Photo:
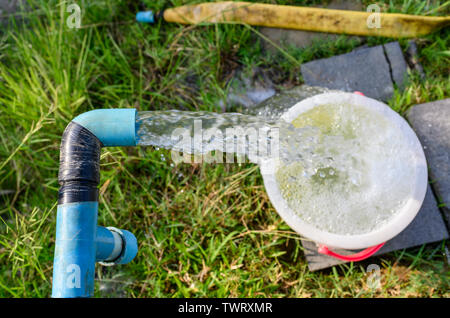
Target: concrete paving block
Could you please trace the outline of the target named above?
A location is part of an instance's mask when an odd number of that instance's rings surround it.
[[[301,68],[301,73],[306,84],[312,86],[319,86],[331,89],[341,90],[349,92],[360,91],[369,97],[385,101],[389,100],[392,96],[394,91],[394,82],[399,89],[403,89],[406,83],[408,66],[398,42],[391,42],[386,44],[373,47],[368,47],[364,46],[354,49],[352,52],[328,58],[316,60],[303,64]]]
[[[303,64],[301,68],[301,73],[306,84],[312,86],[318,86],[350,92],[357,91],[363,92],[367,96],[372,98],[386,101],[393,95],[394,89],[390,73],[390,67],[385,55],[382,45],[378,46],[358,49],[346,54],[335,56],[329,58],[316,60]]]
[[[416,217],[408,226],[408,227],[395,237],[387,242],[373,257],[375,257],[393,251],[418,246],[429,243],[441,241],[449,237],[447,229],[443,220],[430,186],[429,186],[422,206]],[[311,271],[314,271],[345,263],[345,262],[326,255],[317,253],[317,247],[315,243],[305,239],[301,239],[305,255],[308,262],[308,266]],[[337,249],[333,249],[333,251],[346,255],[355,253],[355,251],[350,251]]]
[[[405,83],[407,79],[407,64],[403,54],[400,46],[398,42],[391,42],[383,45],[390,67],[393,82],[397,85],[400,90],[401,90],[405,87]]]
[[[437,197],[441,204],[441,209],[447,222],[448,229],[450,226],[450,99],[445,99],[437,101],[413,106],[407,114],[407,118],[415,131],[423,146],[429,169],[429,179]]]

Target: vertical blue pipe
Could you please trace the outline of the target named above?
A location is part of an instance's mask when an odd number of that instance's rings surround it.
[[[98,202],[78,202],[58,205],[57,214],[56,244],[55,251],[53,275],[53,284],[52,297],[89,297],[93,296],[94,290],[94,281],[96,254],[96,247],[95,242],[97,223],[97,218]]]

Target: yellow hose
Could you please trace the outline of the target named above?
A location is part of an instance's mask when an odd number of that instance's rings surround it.
[[[205,3],[182,6],[165,10],[163,14],[164,20],[184,24],[215,23],[231,22],[236,23],[244,23],[250,25],[301,30],[354,35],[371,36],[382,36],[395,38],[408,37],[416,37],[428,34],[438,29],[450,24],[450,17],[435,17],[390,13],[380,13],[380,28],[368,28],[368,22],[369,16],[374,13],[365,12],[304,7],[241,2],[224,1],[226,2]]]

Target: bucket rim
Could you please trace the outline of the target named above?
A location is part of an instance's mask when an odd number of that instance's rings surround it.
[[[351,235],[336,234],[321,230],[305,222],[291,210],[281,194],[275,176],[275,167],[278,163],[278,159],[271,159],[261,163],[260,167],[265,187],[270,200],[281,217],[290,227],[302,236],[319,244],[323,244],[331,247],[347,249],[361,249],[380,244],[389,240],[405,229],[414,219],[421,207],[427,190],[428,182],[428,176],[426,158],[421,144],[417,136],[405,119],[387,105],[374,99],[356,94],[341,92],[332,92],[315,95],[299,102],[286,111],[280,118],[289,123],[296,119],[300,114],[320,105],[332,103],[348,103],[369,108],[378,112],[392,122],[402,131],[409,143],[415,162],[416,169],[415,184],[411,197],[405,205],[384,225],[368,233]]]

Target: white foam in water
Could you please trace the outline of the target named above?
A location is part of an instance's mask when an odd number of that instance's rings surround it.
[[[393,217],[407,201],[415,183],[415,167],[412,154],[402,132],[381,115],[374,111],[361,106],[347,105],[320,105],[300,115],[293,123],[296,127],[314,126],[319,128],[318,141],[312,145],[316,160],[283,162],[275,173],[282,195],[290,207],[301,219],[317,228],[334,234],[349,235],[368,233],[380,227]]]

